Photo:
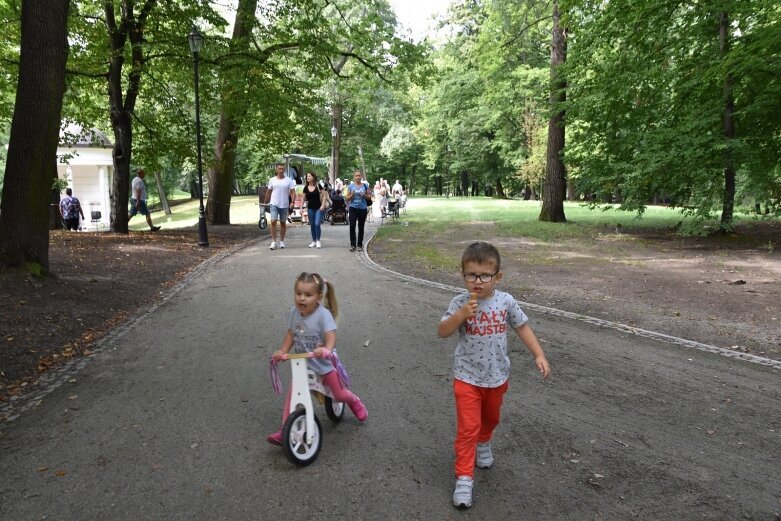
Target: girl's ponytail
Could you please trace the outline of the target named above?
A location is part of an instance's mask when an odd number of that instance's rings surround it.
[[[327,289],[325,293],[325,305],[335,319],[338,317],[338,305],[336,297],[335,292],[334,286],[332,282],[323,280]]]

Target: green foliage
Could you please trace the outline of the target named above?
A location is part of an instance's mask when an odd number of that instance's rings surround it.
[[[624,209],[641,211],[655,197],[661,197],[705,219],[721,207],[724,196],[724,167],[731,163],[737,166],[743,189],[759,197],[778,182],[766,176],[778,163],[781,128],[780,81],[781,29],[778,3],[762,0],[724,1],[717,5],[674,1],[654,3],[627,0],[607,3],[566,2],[573,35],[567,69],[570,82],[568,110],[571,132],[566,159],[578,166],[578,188],[586,193],[620,197]],[[726,139],[721,128],[725,103],[724,90],[727,78],[733,78],[737,138]],[[728,50],[719,49],[718,19],[722,9],[731,20]]]
[[[166,190],[188,186],[195,172],[196,153],[193,63],[186,37],[194,20],[206,35],[199,63],[204,174],[215,162],[214,146],[221,116],[235,117],[240,127],[234,179],[242,189],[262,183],[270,174],[268,166],[285,153],[297,151],[316,156],[329,156],[332,105],[342,105],[341,174],[360,166],[360,145],[370,179],[400,177],[407,188],[414,178],[418,192],[438,176],[454,187],[464,174],[482,188],[500,183],[512,196],[528,183],[538,189],[545,167],[550,71],[550,5],[528,0],[454,1],[443,24],[446,38],[417,45],[396,34],[395,17],[386,0],[259,2],[251,41],[242,49],[225,30],[235,14],[200,0],[152,1],[144,34],[140,90],[133,114],[133,164],[162,173]],[[568,78],[566,161],[579,195],[597,195],[597,201],[618,201],[623,209],[642,213],[653,199],[669,202],[704,220],[721,210],[724,194],[724,166],[732,161],[737,171],[737,203],[748,210],[758,203],[772,213],[781,207],[781,7],[774,0],[721,0],[715,3],[666,0],[661,2],[560,0],[569,40],[566,74]],[[123,1],[85,0],[73,3],[69,20],[71,39],[63,119],[100,129],[114,141],[106,93],[110,43],[105,21],[107,5],[120,17]],[[0,129],[7,129],[13,112],[18,63],[20,1],[0,2]],[[736,139],[722,136],[725,79],[734,80]],[[718,16],[724,10],[732,23],[728,49],[719,49]],[[133,64],[130,45],[125,45],[122,87],[126,91]],[[0,190],[2,178],[7,131],[0,131]],[[335,75],[335,66],[344,57],[347,63]]]

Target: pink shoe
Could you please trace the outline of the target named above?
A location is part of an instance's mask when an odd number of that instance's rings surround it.
[[[280,431],[267,435],[267,440],[270,444],[280,446],[282,445],[282,435],[281,431]]]
[[[350,408],[358,420],[362,422],[368,418],[368,412],[361,400],[356,397],[356,401],[352,404],[350,404]]]

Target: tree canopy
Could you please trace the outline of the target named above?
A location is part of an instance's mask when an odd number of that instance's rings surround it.
[[[720,215],[727,230],[735,207],[760,205],[769,213],[781,211],[781,5],[772,0],[721,0],[714,2],[615,0],[559,0],[555,2],[454,0],[435,33],[417,44],[402,34],[388,0],[287,0],[283,2],[235,1],[232,9],[199,0],[80,0],[68,12],[68,53],[61,122],[99,128],[114,139],[113,230],[127,232],[125,214],[131,168],[138,166],[161,172],[168,186],[187,186],[195,168],[193,61],[186,38],[194,24],[206,35],[200,57],[201,112],[209,219],[214,224],[229,223],[230,196],[266,180],[269,165],[284,154],[299,151],[324,157],[332,147],[341,176],[364,163],[369,177],[399,179],[412,192],[470,196],[531,197],[552,197],[553,211],[543,211],[541,219],[564,220],[563,210],[555,207],[565,196],[592,204],[618,203],[622,209],[642,213],[646,205],[661,201],[702,217]],[[21,1],[0,3],[0,20],[6,37],[0,44],[0,143],[10,141],[23,45]]]

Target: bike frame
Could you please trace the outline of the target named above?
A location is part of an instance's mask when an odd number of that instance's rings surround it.
[[[314,357],[313,353],[302,353],[298,354],[288,354],[284,357],[291,362],[291,369],[292,373],[290,407],[288,413],[293,413],[299,406],[303,406],[306,412],[306,420],[307,444],[312,443],[312,439],[315,428],[314,409],[310,389],[327,394],[327,392],[325,388],[314,373],[309,372],[307,366],[307,359]],[[312,387],[313,381],[317,388]]]

